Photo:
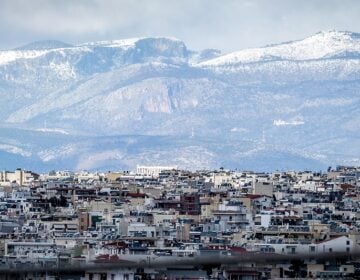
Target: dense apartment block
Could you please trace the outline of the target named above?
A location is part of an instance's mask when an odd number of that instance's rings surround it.
[[[121,171],[104,173],[57,171],[39,175],[29,171],[1,172],[0,203],[0,269],[28,273],[27,277],[33,277],[33,273],[44,280],[65,272],[74,279],[108,279],[184,279],[244,279],[305,278],[351,278],[359,274],[360,224],[359,214],[360,168],[340,166],[323,173],[307,171],[274,172],[270,174],[247,171],[215,170],[192,171],[173,168],[139,166],[137,172]]]

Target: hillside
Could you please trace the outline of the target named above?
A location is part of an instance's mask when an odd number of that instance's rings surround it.
[[[191,51],[181,40],[173,38],[135,38],[123,40],[94,42],[72,45],[57,41],[35,42],[13,50],[0,51],[0,169],[19,167],[46,170],[55,168],[78,169],[132,169],[137,164],[172,164],[188,168],[220,167],[270,170],[279,169],[319,169],[336,164],[360,164],[360,34],[348,32],[329,31],[319,33],[302,40],[224,54],[216,50]]]

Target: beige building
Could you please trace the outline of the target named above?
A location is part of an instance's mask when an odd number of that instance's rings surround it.
[[[315,277],[319,272],[323,272],[324,270],[324,264],[307,264],[307,272],[309,277]]]
[[[260,181],[255,181],[253,184],[253,194],[261,195],[265,195],[271,197],[273,196],[273,184],[272,182]]]
[[[166,223],[174,223],[176,220],[178,216],[175,212],[174,213],[170,214],[172,213],[153,213],[153,216],[154,224],[158,226],[158,225]]]
[[[35,180],[34,175],[32,172],[23,170],[21,169],[17,169],[14,171],[0,171],[0,186],[9,186],[13,183],[15,183],[21,186],[24,185],[28,185]]]
[[[219,195],[218,197],[212,198],[208,198],[208,203],[203,203],[201,206],[201,219],[208,219],[212,217],[213,215],[213,211],[217,210],[219,206]]]
[[[79,216],[78,220],[79,224],[79,232],[81,233],[88,230],[88,229],[90,225],[90,217],[88,212],[84,209],[83,209],[79,211]]]
[[[109,172],[105,174],[105,178],[106,178],[108,182],[117,182],[117,180],[121,178],[121,177],[125,175],[129,175],[128,172]]]
[[[190,239],[190,224],[180,224],[176,226],[176,239],[180,241],[189,241]]]
[[[113,203],[102,201],[92,200],[89,204],[89,208],[88,206],[89,211],[100,212],[108,211],[112,211],[115,209],[115,205]]]
[[[218,172],[216,173],[214,172],[211,178],[211,181],[213,181],[215,187],[218,188],[223,185],[232,185],[233,181],[233,175],[231,172],[227,172],[223,171],[224,172]]]

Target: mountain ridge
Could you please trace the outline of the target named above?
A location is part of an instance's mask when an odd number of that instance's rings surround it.
[[[32,42],[16,48],[14,50],[20,51],[25,50],[34,50],[53,49],[66,48],[73,47],[73,45],[61,41],[55,40],[41,40],[43,41],[38,41]]]
[[[269,170],[287,168],[322,168],[336,164],[360,164],[360,152],[355,148],[360,142],[360,95],[360,55],[360,37],[358,33],[330,31],[319,33],[302,40],[236,52],[242,60],[231,60],[228,64],[220,62],[233,57],[235,53],[225,54],[215,50],[191,51],[182,41],[175,38],[137,38],[87,43],[56,49],[0,51],[0,150],[6,159],[3,168],[16,167],[22,157],[31,168],[50,169],[64,166],[68,168],[132,168],[137,164],[171,164],[189,168],[219,167],[240,168],[257,167]],[[299,51],[310,45],[314,51],[302,52],[309,59],[297,60]]]
[[[360,34],[358,33],[343,31],[331,31],[327,32],[321,32],[302,40],[291,41],[277,44],[270,45],[259,48],[246,49],[230,53],[218,58],[202,63],[203,66],[220,66],[224,64],[230,64],[256,62],[268,58],[295,60],[299,61],[302,60],[321,59],[326,55],[337,53],[336,52],[355,48],[353,51],[360,52],[359,42],[360,40]]]

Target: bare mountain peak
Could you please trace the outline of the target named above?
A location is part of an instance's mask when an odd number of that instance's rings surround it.
[[[40,40],[42,41],[38,41],[32,42],[17,48],[14,50],[47,50],[51,49],[68,48],[73,46],[69,44],[61,41],[55,40]]]

